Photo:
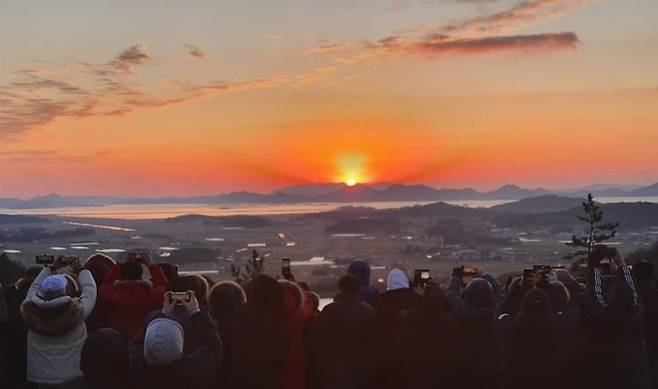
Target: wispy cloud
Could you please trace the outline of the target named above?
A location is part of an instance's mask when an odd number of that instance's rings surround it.
[[[112,60],[96,71],[102,75],[108,75],[116,73],[123,74],[132,74],[136,67],[152,61],[153,59],[146,51],[146,46],[142,44],[137,44],[126,49],[121,52]]]
[[[193,45],[187,44],[184,45],[185,50],[185,54],[188,58],[195,59],[203,59],[207,57],[207,54],[199,48]]]

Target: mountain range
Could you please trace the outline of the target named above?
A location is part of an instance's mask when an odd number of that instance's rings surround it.
[[[241,191],[205,196],[183,197],[159,197],[155,198],[133,197],[81,196],[61,196],[55,193],[23,200],[15,198],[0,198],[0,208],[15,209],[50,208],[96,206],[119,204],[231,204],[247,203],[257,204],[288,204],[310,202],[333,202],[342,203],[365,202],[405,201],[519,200],[550,195],[557,195],[575,198],[581,198],[591,193],[596,197],[643,197],[658,196],[658,182],[651,185],[642,187],[624,187],[616,185],[598,185],[586,188],[571,190],[549,190],[541,188],[532,189],[524,188],[514,185],[505,185],[493,191],[481,192],[471,188],[452,189],[448,188],[435,188],[430,186],[417,184],[413,185],[397,184],[384,185],[380,184],[371,185],[361,184],[350,187],[343,184],[326,184],[290,186],[268,194]]]

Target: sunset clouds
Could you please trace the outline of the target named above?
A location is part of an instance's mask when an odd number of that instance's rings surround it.
[[[157,192],[197,194],[232,189],[270,190],[287,183],[344,180],[347,169],[361,180],[422,182],[439,185],[496,185],[510,182],[543,185],[569,179],[576,182],[620,177],[633,182],[655,178],[658,105],[655,0],[635,0],[632,8],[625,3],[600,0],[426,0],[343,2],[202,2],[134,3],[61,0],[56,3],[17,2],[4,7],[0,19],[0,184],[0,195],[37,193],[44,187],[82,193],[88,184],[95,192],[145,194]],[[591,139],[591,147],[582,148],[572,138]],[[615,160],[602,160],[595,154],[614,155]]]

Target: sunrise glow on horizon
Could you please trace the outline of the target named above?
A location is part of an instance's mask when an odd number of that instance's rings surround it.
[[[656,0],[637,0],[632,3],[612,0],[369,1],[359,2],[116,2],[65,0],[54,2],[3,2],[0,11],[0,197],[25,197],[50,193],[153,196],[210,194],[235,190],[270,191],[289,185],[332,182],[352,186],[371,183],[422,183],[440,187],[470,187],[488,189],[510,183],[531,187],[566,188],[600,183],[647,184],[658,181],[658,6]]]

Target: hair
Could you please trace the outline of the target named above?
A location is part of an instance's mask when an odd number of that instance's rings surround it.
[[[247,285],[246,289],[247,299],[247,303],[258,311],[274,316],[279,317],[284,316],[283,293],[283,286],[273,278],[269,276],[261,274],[253,278]]]
[[[426,283],[423,294],[421,298],[421,303],[420,307],[423,313],[427,315],[434,315],[442,313],[444,311],[445,303],[445,294],[440,284],[433,281],[430,281]]]
[[[128,347],[120,333],[113,329],[107,328],[103,328],[90,332],[85,342],[81,352],[80,361],[80,368],[84,375],[87,381],[97,385],[102,384],[109,385],[106,387],[114,386],[109,384],[115,384],[120,382],[128,376],[129,372],[129,358]]]
[[[562,312],[566,307],[569,303],[571,299],[569,291],[565,285],[560,281],[553,281],[550,283],[550,287],[548,295],[550,303],[551,308],[553,312]]]
[[[544,290],[537,288],[532,288],[525,294],[521,308],[521,313],[545,313],[550,312],[550,304],[549,299],[547,294]]]
[[[361,284],[358,278],[352,274],[345,274],[339,279],[338,284],[339,290],[344,294],[350,296],[355,296],[358,294]]]
[[[167,286],[167,291],[180,292],[184,292],[190,290],[194,291],[195,296],[200,304],[206,304],[208,300],[208,286],[207,282],[204,278],[197,275],[185,275],[172,279]]]
[[[318,311],[319,309],[321,296],[316,293],[311,291],[306,293],[306,296],[310,304],[313,311],[314,312]]]
[[[303,306],[306,299],[304,295],[304,292],[300,286],[295,282],[290,281],[286,280],[279,280],[280,285],[283,290],[284,297],[287,294],[295,299],[295,305],[298,309]]]
[[[591,254],[591,258],[593,263],[597,263],[604,259],[612,259],[619,256],[619,253],[617,249],[613,247],[609,247],[601,245],[602,246],[596,246],[592,249]]]
[[[642,283],[650,281],[654,278],[654,264],[646,260],[641,260],[632,265],[632,273],[635,278],[638,282]]]
[[[178,277],[178,266],[174,264],[166,262],[162,262],[157,264],[162,270],[169,281],[170,281]]]
[[[142,266],[140,263],[133,261],[126,261],[121,267],[120,272],[120,276],[121,280],[132,281],[141,280],[143,272]]]
[[[247,302],[247,297],[245,291],[238,283],[228,280],[217,282],[210,290],[208,300],[210,306],[216,319],[218,319],[228,312]]]

